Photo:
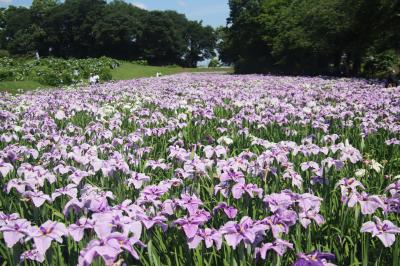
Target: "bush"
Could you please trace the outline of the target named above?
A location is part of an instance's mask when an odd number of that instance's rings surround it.
[[[0,81],[10,81],[14,80],[15,76],[13,71],[10,69],[8,69],[3,67],[1,68],[0,69]]]
[[[393,50],[388,50],[381,53],[375,54],[370,55],[365,61],[364,66],[364,73],[366,77],[371,78],[386,79],[393,70],[399,77],[400,55]]]
[[[112,79],[112,75],[110,69],[106,68],[102,68],[104,69],[101,69],[100,74],[99,72],[100,81],[107,81]]]
[[[146,60],[135,60],[137,61],[132,61],[131,63],[140,65],[147,66],[148,65],[148,61]]]
[[[1,49],[0,50],[0,57],[9,57],[9,52],[7,50]]]
[[[29,79],[37,81],[41,84],[55,86],[76,84],[87,80],[92,75],[99,75],[101,81],[112,80],[111,70],[119,66],[121,63],[117,60],[104,57],[88,59],[68,59],[52,58],[50,57],[32,61],[16,60],[8,57],[0,58],[0,80],[24,80]]]
[[[57,86],[62,84],[62,82],[61,75],[59,75],[55,72],[51,70],[47,69],[42,69],[39,73],[36,80],[42,84],[53,86]]]
[[[211,68],[215,68],[220,66],[220,63],[218,59],[217,58],[213,58],[209,63],[208,67]]]

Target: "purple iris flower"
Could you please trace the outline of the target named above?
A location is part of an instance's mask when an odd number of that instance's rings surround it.
[[[105,212],[101,212],[93,214],[92,217],[94,224],[93,228],[97,235],[101,238],[107,237],[109,235],[117,229],[122,229],[124,235],[128,235],[131,231],[136,238],[140,238],[142,227],[140,221],[133,221],[131,217],[123,215],[123,211],[119,210],[112,210]]]
[[[14,168],[10,163],[7,163],[3,161],[0,158],[0,173],[3,178],[7,176]]]
[[[189,239],[194,237],[197,232],[199,228],[199,224],[200,226],[209,220],[203,216],[195,215],[197,216],[192,216],[180,218],[172,223],[181,226],[185,233],[185,234]]]
[[[256,258],[259,254],[264,261],[266,258],[267,252],[270,250],[272,250],[276,252],[279,256],[283,256],[287,249],[293,249],[293,244],[289,242],[278,238],[272,243],[267,243],[263,244],[260,248],[256,248],[255,251],[255,256]]]
[[[45,203],[45,201],[47,201],[51,203],[52,201],[49,195],[44,194],[42,191],[27,191],[23,193],[22,196],[32,201],[35,206],[35,207],[39,207]]]
[[[300,212],[299,214],[299,218],[301,225],[305,228],[307,228],[313,219],[318,225],[324,224],[325,220],[322,215],[319,214],[317,210],[306,210],[308,211]]]
[[[84,235],[84,230],[87,229],[93,229],[94,222],[92,220],[85,217],[82,217],[74,224],[69,225],[68,230],[70,236],[77,242],[81,241]]]
[[[22,253],[20,257],[21,262],[25,261],[26,260],[36,261],[40,263],[43,263],[45,259],[45,258],[44,254],[43,254],[36,249],[32,249],[34,250],[29,250]]]
[[[340,160],[344,162],[347,160],[354,164],[362,160],[362,156],[359,150],[350,145],[345,145],[345,147],[343,147],[341,153]]]
[[[167,218],[161,215],[151,216],[150,216],[143,214],[138,214],[137,217],[143,224],[146,228],[146,229],[150,229],[151,228],[155,225],[159,225],[164,232],[167,230],[168,226],[166,223],[167,222]]]
[[[205,154],[206,158],[212,158],[214,155],[217,159],[218,158],[222,156],[226,156],[227,150],[226,152],[226,148],[220,145],[219,145],[215,147],[209,146],[205,146],[203,149],[203,150]]]
[[[88,172],[80,170],[76,170],[68,177],[74,184],[79,185],[82,180],[83,179],[89,176],[93,175],[93,173]]]
[[[301,170],[304,171],[305,171],[311,168],[313,172],[314,171],[319,170],[320,168],[318,164],[319,163],[317,163],[313,161],[307,161],[309,162],[305,162],[301,163]]]
[[[348,202],[348,206],[350,207],[354,207],[357,202],[360,204],[362,214],[366,215],[375,213],[375,211],[379,208],[380,208],[384,209],[385,207],[384,201],[382,200],[380,196],[376,195],[371,196],[364,192],[360,193],[356,192],[350,198]]]
[[[367,232],[371,233],[373,237],[378,237],[386,248],[392,246],[395,241],[395,235],[400,233],[400,228],[393,224],[391,221],[387,220],[381,221],[379,217],[374,217],[375,222],[370,221],[363,224],[360,231],[363,232]]]
[[[89,243],[80,253],[78,261],[78,266],[87,266],[91,265],[94,259],[100,256],[104,261],[106,265],[113,265],[117,259],[120,253],[122,253],[124,250],[129,252],[135,259],[139,260],[139,256],[133,247],[134,245],[138,245],[142,247],[146,247],[143,243],[137,239],[133,237],[129,238],[119,233],[116,232],[111,234],[107,237],[100,240],[95,239],[89,242]]]
[[[188,244],[190,249],[195,249],[203,240],[205,243],[206,248],[211,248],[214,244],[217,250],[221,249],[222,243],[222,235],[219,231],[215,229],[206,228],[204,229],[199,229],[195,235],[195,236],[191,238],[188,240]]]
[[[297,254],[298,259],[297,259],[293,265],[294,266],[332,266],[335,265],[329,262],[335,260],[335,255],[331,253],[315,251],[313,253],[307,254],[301,253]]]
[[[297,172],[290,168],[288,168],[284,173],[282,177],[284,178],[282,179],[290,179],[293,186],[294,186],[300,189],[302,188],[303,180],[303,179],[300,174],[297,173]]]
[[[161,214],[166,215],[172,215],[174,214],[176,210],[177,204],[175,200],[168,199],[163,202],[162,201],[161,208]]]
[[[75,184],[69,184],[65,187],[57,189],[52,193],[51,197],[53,201],[58,197],[63,196],[61,195],[66,195],[72,198],[76,198],[78,193],[77,185]]]
[[[63,243],[62,237],[68,234],[66,226],[62,223],[51,221],[49,220],[43,224],[39,227],[31,227],[29,235],[30,238],[33,238],[36,248],[41,254],[45,254],[47,250],[51,246],[51,242],[54,240],[60,243]]]
[[[278,209],[273,215],[265,218],[262,220],[258,222],[265,225],[272,231],[272,233],[274,238],[280,238],[282,233],[288,234],[289,232],[289,228],[295,224],[296,224],[297,219],[297,215],[295,211],[290,210]]]
[[[126,184],[129,186],[132,185],[136,188],[134,189],[139,189],[142,187],[143,183],[143,182],[147,182],[150,181],[150,177],[144,174],[135,172],[132,172],[130,178],[126,180]]]
[[[203,203],[196,195],[182,194],[180,200],[177,200],[177,205],[178,205],[184,209],[186,209],[189,213],[191,216],[199,207],[199,206],[203,205]]]
[[[16,243],[27,236],[31,227],[30,222],[25,219],[19,219],[15,220],[12,220],[7,222],[2,226],[0,226],[0,230],[3,234],[4,241],[5,241],[8,248],[12,248]]]
[[[6,192],[9,194],[13,187],[14,188],[16,189],[18,193],[22,194],[26,191],[27,187],[29,188],[33,188],[29,186],[30,184],[24,180],[19,178],[17,179],[12,179],[7,183]]]
[[[229,246],[232,246],[233,249],[236,249],[237,245],[242,241],[246,244],[252,244],[255,240],[257,234],[263,234],[267,228],[265,225],[256,223],[249,217],[246,216],[241,219],[239,223],[232,221],[227,222],[226,224],[221,227],[219,231],[223,234],[226,241]]]
[[[220,176],[220,181],[223,182],[232,181],[236,183],[245,183],[245,180],[244,175],[241,171],[227,170],[229,171],[224,171]]]
[[[295,203],[290,195],[282,193],[272,193],[274,194],[267,195],[265,196],[263,201],[264,201],[272,212],[276,212],[279,209],[287,209]]]
[[[8,214],[4,214],[1,210],[0,213],[0,227],[1,227],[11,222],[14,222],[20,219],[20,215],[18,213]]]
[[[217,205],[217,206],[213,208],[213,212],[216,213],[217,211],[222,209],[227,216],[228,218],[232,219],[236,217],[238,210],[235,208],[231,206],[227,205],[227,203],[223,202],[222,202]]]
[[[259,198],[262,198],[263,190],[264,189],[258,188],[258,186],[254,184],[236,183],[232,188],[232,194],[235,199],[240,199],[244,193],[247,193],[252,199],[254,196],[255,193]]]
[[[397,180],[397,181],[393,183],[386,187],[385,192],[389,191],[392,196],[394,196],[398,194],[400,194],[400,180]]]

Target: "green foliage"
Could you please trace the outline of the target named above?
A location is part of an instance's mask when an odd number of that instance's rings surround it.
[[[240,73],[269,72],[290,74],[333,75],[362,75],[370,77],[379,77],[382,66],[377,66],[376,70],[364,64],[379,64],[396,63],[392,60],[387,60],[385,54],[389,51],[397,51],[397,57],[400,50],[400,1],[373,0],[369,1],[359,0],[306,0],[302,1],[290,0],[229,0],[230,11],[227,27],[218,29],[217,35],[220,40],[218,44],[218,50],[222,60],[227,63],[234,63],[236,71]],[[371,55],[375,61],[368,63]],[[383,59],[384,63],[375,62]]]
[[[149,65],[147,61],[148,60],[135,60],[130,63],[146,66]]]
[[[185,48],[183,34],[181,34],[180,29],[175,23],[184,22],[186,18],[184,16],[177,13],[167,13],[159,11],[150,11],[146,16],[143,27],[143,33],[138,42],[138,44],[141,48],[144,58],[148,60],[150,64],[157,65],[167,65],[181,61],[181,56]]]
[[[106,81],[112,79],[111,69],[113,69],[119,66],[120,62],[116,60],[104,57],[97,59],[72,59],[68,60],[53,58],[48,58],[32,61],[26,61],[16,60],[9,58],[0,58],[0,81],[14,81],[31,80],[39,82],[40,84],[53,86],[70,85],[84,82],[88,79],[90,75],[99,75],[101,81]]]
[[[388,50],[381,53],[373,54],[366,58],[364,65],[364,72],[367,77],[377,77],[382,79],[386,77],[392,72],[399,74],[400,62],[400,55],[393,50]]]
[[[56,0],[34,0],[30,8],[10,6],[0,12],[0,48],[6,48],[12,55],[33,54],[38,51],[41,56],[51,56],[69,58],[82,58],[106,56],[117,59],[130,60],[144,60],[154,65],[166,65],[177,64],[181,66],[195,67],[199,61],[215,56],[215,33],[211,26],[203,26],[201,22],[187,20],[186,16],[173,11],[147,11],[120,0],[115,0],[109,3],[103,0],[67,0],[62,3]]]
[[[1,81],[12,80],[14,78],[14,74],[12,70],[5,68],[1,68],[0,71],[0,79]]]
[[[215,58],[211,59],[210,63],[209,61],[208,67],[211,68],[219,67],[220,63],[218,59],[219,58]]]
[[[111,70],[108,68],[102,68],[99,73],[100,80],[108,81],[112,79],[112,77]]]
[[[198,62],[208,58],[212,58],[215,54],[215,46],[216,40],[215,33],[212,27],[203,27],[200,22],[189,22],[185,31],[185,41],[189,44],[186,52],[185,53],[185,66],[192,67],[196,67]]]
[[[10,55],[8,51],[3,49],[0,49],[0,58],[5,57],[9,57],[9,55]]]

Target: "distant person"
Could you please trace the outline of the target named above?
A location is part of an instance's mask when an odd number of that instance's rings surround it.
[[[40,56],[37,50],[35,54],[36,60],[40,60]]]
[[[92,76],[92,73],[89,78],[89,82],[91,86],[92,85],[99,83],[99,79],[100,79],[99,75],[96,75]]]

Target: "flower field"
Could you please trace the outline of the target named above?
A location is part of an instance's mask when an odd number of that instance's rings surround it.
[[[114,265],[392,265],[400,265],[400,112],[400,87],[386,89],[379,85],[371,85],[362,80],[263,76],[254,75],[240,76],[201,74],[182,74],[173,76],[117,82],[65,90],[39,91],[16,96],[0,94],[0,184],[3,189],[0,193],[0,260],[3,265]]]

